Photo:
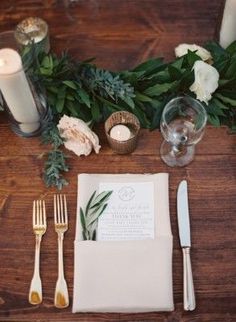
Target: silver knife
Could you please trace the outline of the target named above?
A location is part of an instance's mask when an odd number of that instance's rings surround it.
[[[183,269],[184,275],[183,282],[184,304],[184,310],[191,311],[195,309],[196,305],[195,297],[193,280],[191,264],[190,255],[191,242],[190,235],[190,231],[189,212],[188,199],[187,182],[188,181],[184,180],[180,182],[177,193],[177,211],[178,223],[180,242],[182,248],[183,256]]]

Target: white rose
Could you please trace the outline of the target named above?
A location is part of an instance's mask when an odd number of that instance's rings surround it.
[[[219,75],[218,71],[215,68],[208,64],[200,60],[195,62],[193,67],[194,71],[195,79],[194,83],[191,85],[190,90],[196,94],[198,100],[202,101],[208,104],[208,101],[212,98],[211,94],[215,92],[215,91],[218,87]]]
[[[61,137],[65,139],[64,145],[67,149],[72,151],[79,156],[82,155],[88,156],[91,153],[92,149],[98,154],[101,147],[99,144],[99,140],[97,136],[88,126],[85,122],[77,118],[71,117],[64,115],[60,120],[57,126]]]
[[[180,57],[187,54],[188,52],[188,50],[196,53],[201,59],[205,61],[213,59],[212,58],[211,53],[202,47],[195,44],[181,44],[175,48],[175,53],[176,57]]]

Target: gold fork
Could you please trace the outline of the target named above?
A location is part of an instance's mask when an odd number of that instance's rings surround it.
[[[42,285],[40,275],[40,249],[41,241],[42,237],[46,231],[47,226],[46,223],[46,217],[45,202],[41,200],[38,200],[33,202],[33,229],[35,236],[36,241],[35,246],[35,253],[34,270],[33,277],[31,281],[30,289],[29,294],[29,302],[34,305],[38,304],[42,302]]]
[[[55,230],[58,235],[58,277],[56,285],[54,300],[54,305],[58,308],[66,308],[69,304],[69,299],[67,285],[64,275],[63,252],[63,244],[64,234],[68,228],[68,221],[67,206],[66,195],[54,195],[54,214]]]

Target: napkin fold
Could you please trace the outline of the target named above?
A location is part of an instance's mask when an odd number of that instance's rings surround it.
[[[125,175],[82,174],[78,176],[78,193],[76,235],[74,246],[74,276],[73,313],[78,312],[127,312],[131,313],[153,311],[170,311],[174,309],[173,300],[172,277],[172,251],[173,245],[170,222],[169,213],[168,174],[164,173],[158,174],[142,175],[123,174]],[[80,207],[84,208],[93,192],[98,189],[100,182],[150,182],[154,182],[155,240],[117,241],[82,241],[82,230],[80,222],[79,211]]]

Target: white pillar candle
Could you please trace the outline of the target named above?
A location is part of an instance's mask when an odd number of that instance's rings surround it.
[[[225,48],[236,39],[236,0],[226,0],[225,5],[222,22],[221,24],[219,42],[222,47]]]
[[[130,139],[131,135],[130,129],[127,126],[120,124],[113,126],[111,130],[110,131],[110,137],[118,141],[125,141],[129,139]]]
[[[31,133],[37,130],[40,125],[39,121],[40,117],[31,91],[23,69],[20,55],[14,50],[9,48],[0,49],[0,89],[11,113],[16,121],[20,123],[19,126],[23,133]]]

